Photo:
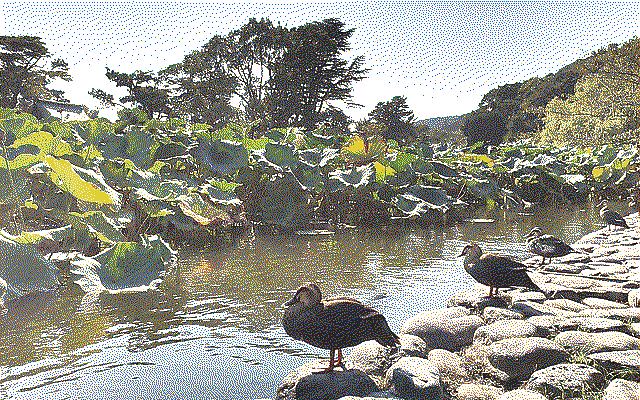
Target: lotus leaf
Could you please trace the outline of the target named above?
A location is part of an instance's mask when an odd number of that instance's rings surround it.
[[[175,252],[158,236],[143,237],[142,242],[119,242],[94,257],[79,257],[71,262],[71,272],[78,277],[75,281],[86,293],[108,291],[114,293],[119,291],[136,289],[140,290],[155,286],[165,274],[167,268],[175,262]]]
[[[435,161],[428,162],[435,173],[444,178],[455,178],[459,177],[459,173],[451,167],[443,163]]]
[[[350,187],[357,189],[368,185],[374,181],[376,172],[374,165],[370,164],[358,167],[354,167],[348,170],[338,170],[334,171],[329,174],[329,181],[334,191]]]
[[[198,144],[195,148],[191,149],[191,153],[198,162],[205,167],[212,173],[219,176],[227,176],[235,174],[241,168],[248,165],[248,151],[240,143],[236,143],[224,140],[208,141],[199,140]]]
[[[39,253],[34,245],[30,244],[19,243],[13,240],[4,232],[0,232],[0,278],[6,281],[8,290],[7,295],[8,300],[31,293],[42,291],[50,290],[58,286],[58,271],[51,261],[47,260]]]
[[[408,188],[405,193],[417,198],[427,203],[428,207],[431,208],[448,209],[453,203],[453,199],[447,195],[446,191],[441,188],[433,186],[415,185]]]
[[[229,205],[237,206],[241,204],[241,200],[236,195],[234,191],[239,184],[232,182],[228,182],[225,180],[215,180],[213,179],[208,181],[208,183],[201,186],[200,193],[206,194],[211,201],[216,204]]]
[[[393,177],[396,173],[396,172],[392,167],[388,166],[385,165],[377,161],[373,163],[376,173],[376,181],[381,182],[385,181],[388,177]]]

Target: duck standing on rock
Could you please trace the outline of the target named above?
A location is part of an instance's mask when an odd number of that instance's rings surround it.
[[[489,287],[489,297],[493,297],[494,294],[498,294],[498,288],[515,287],[524,287],[543,292],[531,279],[526,272],[526,266],[507,257],[490,254],[484,254],[478,245],[473,243],[465,246],[460,256],[465,256],[464,263],[465,270],[478,282]]]
[[[612,225],[624,228],[630,228],[622,216],[618,213],[609,209],[607,200],[602,200],[596,207],[602,207],[599,213],[601,217],[606,224],[610,231]]]
[[[542,257],[541,265],[545,263],[545,258],[549,258],[549,262],[551,262],[551,258],[556,257],[561,257],[576,252],[575,250],[561,240],[551,235],[547,234],[543,235],[542,230],[538,227],[534,227],[526,237],[529,250],[532,253]]]
[[[355,346],[365,341],[374,340],[386,347],[394,347],[400,344],[398,336],[391,331],[384,316],[375,310],[354,299],[342,297],[323,300],[320,288],[315,284],[309,283],[300,287],[291,300],[285,303],[286,308],[282,322],[286,333],[293,338],[302,341],[319,348],[330,350],[329,366],[321,372],[331,372],[336,365],[342,365],[342,348]],[[337,361],[333,362],[336,350],[338,354]]]

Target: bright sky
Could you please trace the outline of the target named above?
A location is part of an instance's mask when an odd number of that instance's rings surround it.
[[[42,37],[54,55],[61,57],[69,63],[73,82],[63,85],[71,102],[97,107],[97,102],[86,93],[95,86],[113,93],[113,87],[104,75],[106,65],[118,71],[157,70],[181,60],[185,54],[199,47],[215,34],[225,34],[245,23],[251,17],[266,17],[290,27],[330,17],[337,17],[356,30],[352,39],[353,55],[364,55],[369,72],[367,79],[354,85],[354,99],[365,107],[345,110],[353,118],[362,118],[379,102],[397,95],[406,95],[409,103],[418,118],[461,114],[473,110],[488,90],[499,85],[549,73],[612,42],[622,42],[640,34],[640,3],[614,2],[492,2],[294,1],[157,2],[147,1],[20,1],[0,0],[0,35],[28,34]]]

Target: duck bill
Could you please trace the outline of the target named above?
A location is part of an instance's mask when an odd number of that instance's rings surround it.
[[[293,298],[283,304],[284,307],[288,307],[296,303],[295,295]]]

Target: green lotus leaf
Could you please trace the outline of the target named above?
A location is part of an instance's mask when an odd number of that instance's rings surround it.
[[[352,168],[348,170],[338,170],[334,171],[329,174],[329,181],[328,181],[334,190],[343,189],[348,187],[359,188],[367,186],[375,181],[376,174],[376,170],[373,163],[366,165]]]
[[[32,244],[19,243],[13,240],[11,236],[4,231],[0,231],[0,278],[7,283],[7,291],[6,300],[10,300],[27,294],[54,289],[59,285],[58,280],[58,270],[51,261],[45,259],[37,250],[36,246]]]
[[[181,196],[178,200],[178,205],[183,214],[191,219],[200,226],[223,226],[232,222],[229,215],[223,210],[206,201],[197,193],[192,193],[194,194]]]
[[[248,165],[248,151],[241,144],[224,140],[209,141],[203,140],[199,140],[197,146],[191,149],[191,153],[198,163],[215,175],[220,176],[229,176],[235,174],[239,169]]]
[[[426,202],[429,208],[439,208],[446,209],[450,208],[453,203],[453,199],[447,195],[446,191],[441,188],[433,186],[415,185],[408,188],[404,193]]]
[[[83,213],[74,212],[64,213],[58,213],[57,217],[65,222],[72,225],[74,229],[86,231],[92,236],[104,243],[112,243],[126,240],[121,230],[125,227],[116,220],[107,216],[103,211],[88,211]]]
[[[217,180],[213,179],[201,186],[200,193],[207,195],[209,199],[215,204],[230,205],[236,206],[241,204],[241,200],[235,195],[235,189],[241,185],[234,182],[228,182],[225,180]]]
[[[459,177],[459,173],[451,167],[443,163],[435,161],[431,161],[427,163],[430,164],[434,172],[444,178],[455,178]]]
[[[108,291],[114,293],[125,290],[142,290],[151,287],[156,287],[168,268],[174,264],[176,259],[175,252],[158,236],[143,237],[142,242],[119,242],[93,257],[79,257],[71,262],[71,272],[77,277],[75,281],[85,292],[95,292]]]

